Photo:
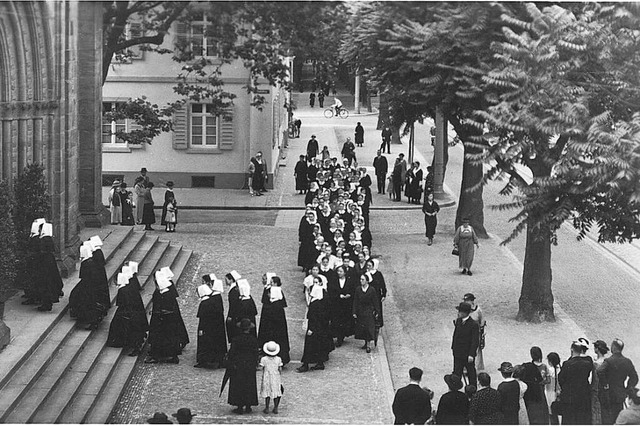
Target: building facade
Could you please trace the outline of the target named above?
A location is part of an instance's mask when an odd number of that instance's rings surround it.
[[[246,88],[250,83],[250,74],[240,60],[221,66],[221,78],[224,84],[224,90],[235,95],[229,121],[208,113],[211,107],[205,102],[189,102],[172,116],[174,131],[158,135],[150,144],[137,145],[125,143],[113,134],[118,130],[131,130],[136,124],[127,120],[102,123],[102,143],[103,185],[107,186],[116,178],[123,178],[130,186],[142,167],[146,168],[153,183],[161,186],[171,179],[177,187],[205,187],[239,189],[246,187],[247,170],[250,158],[261,150],[266,161],[269,177],[268,186],[272,187],[281,149],[285,143],[287,120],[284,90],[262,83],[260,88],[267,101],[261,111],[252,106]],[[173,61],[170,54],[161,55],[154,52],[136,52],[134,57],[112,66],[103,88],[103,109],[108,110],[129,99],[144,97],[149,101],[160,106],[180,99],[173,89],[184,64]],[[204,56],[213,51],[201,29],[207,25],[206,16],[202,16],[203,22],[174,23],[162,47],[172,50],[180,37],[185,37],[195,51],[200,50]],[[216,61],[216,56],[208,56],[209,60]]]

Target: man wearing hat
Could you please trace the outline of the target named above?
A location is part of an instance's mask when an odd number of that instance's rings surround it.
[[[157,412],[155,413],[154,413],[153,417],[147,419],[147,423],[150,424],[172,424],[172,423],[168,418],[166,414],[162,412]]]
[[[431,398],[428,392],[420,386],[423,371],[416,367],[409,369],[410,384],[397,390],[393,403],[392,408],[395,418],[394,424],[398,425],[403,424],[425,424],[427,420],[431,417]]]
[[[500,395],[501,401],[501,410],[504,416],[504,424],[519,424],[519,411],[520,385],[512,376],[514,368],[510,362],[502,362],[498,371],[500,371],[503,377],[503,382],[499,384],[497,389]]]
[[[145,187],[147,186],[150,180],[149,176],[147,174],[147,169],[144,167],[142,167],[140,171],[140,175],[136,180],[139,178],[142,178],[143,183]]]
[[[457,306],[458,313],[458,317],[454,322],[455,327],[452,342],[452,348],[454,360],[454,364],[453,373],[462,378],[464,368],[466,368],[470,385],[477,386],[477,382],[475,364],[475,358],[479,343],[479,326],[474,320],[470,318],[471,308],[470,304],[463,302]]]
[[[178,424],[190,424],[193,417],[195,417],[195,413],[194,415],[189,408],[181,408],[175,413],[171,416],[176,418],[178,422]]]

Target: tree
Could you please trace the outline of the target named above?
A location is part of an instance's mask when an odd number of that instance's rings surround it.
[[[7,298],[8,293],[13,286],[16,276],[16,262],[17,258],[16,251],[16,234],[13,219],[15,202],[12,189],[6,180],[0,181],[0,304],[4,304]],[[2,312],[0,312],[0,321],[2,318]],[[5,324],[0,324],[1,327]]]
[[[640,105],[640,98],[634,85],[638,77],[632,69],[640,64],[640,56],[624,54],[632,47],[638,52],[639,42],[628,37],[632,25],[618,29],[606,15],[612,12],[633,18],[633,13],[623,6],[617,5],[608,10],[588,5],[576,7],[574,11],[555,5],[541,9],[530,3],[502,15],[505,41],[493,44],[500,63],[484,80],[498,92],[491,107],[476,112],[481,122],[489,122],[491,144],[479,157],[492,165],[484,180],[503,174],[510,178],[502,193],[514,195],[515,201],[502,207],[521,209],[513,219],[517,224],[507,242],[526,229],[526,249],[518,319],[533,322],[554,321],[551,263],[551,245],[556,241],[555,231],[570,218],[583,234],[595,221],[599,224],[600,239],[621,241],[640,236],[638,167],[640,116],[629,111],[628,104]],[[628,19],[629,23],[637,24],[637,19]],[[532,180],[525,175],[530,170]],[[624,61],[632,62],[622,67]]]

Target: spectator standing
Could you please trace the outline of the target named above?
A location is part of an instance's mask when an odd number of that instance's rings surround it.
[[[460,225],[454,234],[454,246],[459,250],[459,266],[462,270],[462,274],[472,275],[471,269],[470,269],[473,263],[474,255],[474,245],[479,249],[479,244],[477,236],[474,229],[470,224],[470,218],[463,218],[461,227]]]
[[[283,365],[283,361],[278,355],[281,347],[274,341],[269,341],[263,345],[262,350],[265,355],[261,359],[259,364],[262,368],[261,397],[265,398],[265,408],[263,411],[264,415],[269,413],[270,400],[273,399],[274,402],[273,413],[278,415],[278,408],[281,400],[283,387],[281,377],[281,369]]]
[[[307,162],[304,155],[300,155],[299,161],[296,164],[294,170],[294,174],[296,185],[296,190],[299,194],[303,194],[307,192],[308,188],[307,170],[308,172]]]
[[[408,198],[408,202],[411,204],[419,204],[420,202],[422,189],[420,185],[423,178],[423,172],[420,168],[420,163],[416,161],[417,162],[413,162],[412,167],[406,174],[407,180],[406,185],[405,194]]]
[[[145,188],[144,179],[142,176],[138,176],[135,180],[134,186],[134,190],[136,199],[135,203],[136,211],[135,220],[136,224],[141,224],[143,215],[144,199]]]
[[[256,372],[256,368],[258,363],[258,348],[257,339],[254,332],[255,326],[249,319],[245,318],[240,321],[240,327],[241,333],[233,337],[228,355],[228,363],[227,370],[231,370],[230,375],[228,398],[228,404],[238,407],[232,411],[237,414],[249,413],[252,411],[251,406],[257,406],[258,402]]]
[[[294,136],[295,138],[299,138],[300,136],[300,131],[302,122],[300,118],[299,117],[295,117],[294,124]]]
[[[393,188],[393,201],[397,202],[401,201],[402,177],[402,169],[401,158],[396,158],[393,170],[391,176]]]
[[[348,137],[344,143],[341,152],[343,159],[347,159],[348,161],[348,166],[351,167],[353,162],[356,160],[355,150],[355,146],[351,140],[352,139]]]
[[[385,194],[385,180],[388,170],[388,162],[386,157],[381,154],[381,150],[377,150],[377,154],[373,161],[373,165],[375,172],[377,180],[378,194]]]
[[[266,165],[262,157],[262,152],[258,151],[255,156],[251,158],[250,173],[252,176],[251,183],[251,187],[253,190],[253,194],[260,196],[264,190],[266,171]]]
[[[609,388],[603,380],[602,382],[597,374],[598,368],[602,365],[606,355],[610,351],[605,341],[597,340],[594,344],[594,351],[596,355],[596,359],[594,361],[594,372],[591,379],[591,387],[592,391],[591,398],[591,406],[592,424],[603,424],[603,415],[605,411],[610,409],[609,398]]]
[[[519,413],[520,405],[519,401],[520,397],[520,384],[512,377],[514,368],[510,362],[502,362],[500,367],[498,370],[502,373],[503,381],[499,385],[497,389],[500,395],[501,401],[501,409],[504,419],[504,424],[511,425],[519,424]]]
[[[528,425],[530,424],[524,396],[528,388],[527,384],[522,381],[524,374],[524,367],[521,365],[514,366],[513,377],[519,385],[519,397],[518,424],[523,425]]]
[[[357,124],[355,128],[355,142],[356,146],[361,147],[363,147],[364,141],[364,129],[360,122],[357,122]]]
[[[435,232],[437,224],[437,215],[440,209],[438,203],[434,200],[434,196],[433,192],[429,192],[425,197],[425,201],[423,205],[422,212],[424,213],[425,229],[425,235],[428,241],[428,245],[432,245]],[[479,349],[480,354],[481,349]]]
[[[454,362],[453,373],[459,377],[462,377],[464,368],[466,368],[469,380],[469,384],[477,386],[477,382],[475,364],[475,357],[477,352],[479,341],[479,325],[470,317],[471,307],[468,303],[462,302],[457,307],[458,313],[458,317],[454,322],[455,327],[451,346],[453,354]]]
[[[310,140],[308,142],[306,150],[307,154],[307,159],[308,161],[312,161],[319,153],[319,144],[317,138],[316,140],[316,135],[312,135]]]
[[[629,400],[627,408],[621,411],[617,417],[615,424],[620,425],[635,425],[640,424],[640,390],[636,388],[632,388],[627,391],[628,396]]]
[[[395,418],[394,425],[410,424],[425,424],[427,420],[431,417],[431,396],[428,391],[419,386],[424,372],[416,366],[409,370],[410,383],[396,392],[392,406],[392,408]]]
[[[563,404],[563,424],[591,424],[591,387],[589,382],[589,378],[593,370],[593,362],[591,357],[585,354],[589,347],[589,343],[585,338],[581,338],[571,344],[571,357],[563,363],[562,368],[558,376],[558,380],[561,388],[561,400]]]
[[[117,179],[113,181],[111,189],[109,192],[108,199],[111,216],[111,225],[121,224],[122,220],[122,212],[121,199],[119,194],[121,182]]]
[[[406,179],[407,172],[408,170],[407,163],[404,157],[406,156],[402,153],[399,154],[399,155],[401,166],[401,192],[404,188],[404,186]]]
[[[524,395],[524,400],[530,424],[549,424],[548,407],[544,392],[545,377],[543,377],[538,365],[542,365],[542,352],[539,347],[535,346],[530,349],[531,361],[526,363],[522,364],[523,371],[522,380],[528,387]]]
[[[471,399],[469,411],[469,418],[470,424],[478,425],[481,424],[503,424],[504,418],[501,409],[501,397],[499,392],[491,387],[491,378],[489,374],[485,372],[480,372],[478,376],[479,389]]]
[[[321,90],[320,90],[317,95],[318,101],[320,108],[323,108],[324,104],[325,95],[323,91]]]
[[[387,125],[386,124],[381,133],[382,141],[380,148],[383,154],[384,152],[385,154],[385,147],[386,149],[386,153],[391,154],[390,148],[390,144],[392,136],[392,132],[389,126]]]
[[[433,167],[431,166],[427,166],[427,174],[425,178],[425,182],[424,189],[426,194],[427,194],[434,191],[434,182]]]
[[[311,92],[309,96],[309,103],[311,108],[313,108],[315,104],[316,96],[317,95],[313,92]]]
[[[131,197],[131,192],[127,190],[127,184],[123,181],[120,186],[120,191],[119,193],[122,212],[122,219],[121,224],[127,226],[131,226],[135,224],[135,221],[133,213],[133,203]]]
[[[598,368],[597,373],[601,380],[605,383],[609,385],[610,410],[603,420],[603,424],[612,424],[615,420],[622,409],[626,394],[625,389],[629,390],[635,388],[638,382],[638,375],[632,362],[622,354],[624,347],[624,341],[615,338],[611,344],[611,349],[612,355],[603,361],[602,365]]]
[[[463,387],[460,375],[452,374],[444,375],[444,380],[450,391],[441,396],[435,416],[436,424],[450,424],[455,425],[468,424],[469,402],[466,395],[459,390]]]
[[[463,302],[468,303],[471,307],[470,317],[479,325],[479,343],[476,358],[476,370],[484,370],[485,368],[483,357],[483,351],[485,344],[485,336],[486,320],[484,319],[483,312],[479,305],[476,302],[476,296],[472,293],[466,293],[463,297]]]
[[[555,425],[559,424],[558,414],[552,410],[552,406],[553,402],[558,401],[559,403],[560,387],[558,381],[558,374],[560,371],[560,358],[558,354],[554,352],[552,352],[547,355],[548,369],[548,382],[545,386],[545,395],[550,415],[550,424]]]
[[[167,212],[167,206],[171,201],[172,197],[175,201],[175,195],[173,189],[174,185],[173,181],[167,181],[165,185],[166,185],[167,189],[165,191],[164,196],[164,200],[161,219],[161,225],[164,226],[167,224],[166,218]]]
[[[165,413],[161,412],[155,412],[153,416],[153,417],[147,419],[147,423],[150,424],[172,424],[172,423],[168,418],[168,417]]]
[[[150,181],[150,179],[147,173],[147,169],[144,167],[142,167],[140,171],[140,173],[139,177],[142,178],[143,184],[146,187]]]
[[[154,229],[150,226],[155,223],[154,203],[151,192],[154,186],[153,182],[149,182],[145,188],[143,206],[143,213],[142,222],[145,226],[144,230],[152,230]]]
[[[178,209],[177,207],[177,203],[173,195],[171,195],[168,202],[167,207],[167,211],[165,219],[166,225],[165,232],[175,232],[175,228],[177,223],[177,213]]]

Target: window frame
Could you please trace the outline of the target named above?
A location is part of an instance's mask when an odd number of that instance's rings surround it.
[[[187,146],[189,150],[201,150],[205,151],[220,150],[220,139],[221,135],[220,116],[216,116],[208,112],[206,107],[212,104],[208,103],[192,102],[188,104],[188,122],[187,120],[188,131]],[[208,117],[215,119],[215,144],[207,144],[206,142],[208,135],[207,130],[210,125],[206,123]],[[201,144],[193,144],[194,134],[194,126],[193,119],[195,118],[201,118],[202,120],[201,124],[199,125],[202,130],[201,135],[194,135],[201,138],[202,142]],[[202,112],[193,112],[193,105],[200,105],[203,107]]]
[[[206,51],[203,53],[208,53],[207,32],[209,28],[213,26],[213,22],[210,21],[206,13],[202,10],[202,20],[192,20],[187,26],[187,40],[190,50],[195,56],[207,58],[218,58],[217,52],[218,50],[217,42],[216,45],[211,45],[215,50],[216,54],[214,55],[203,54],[202,50]],[[194,41],[195,38],[201,39],[200,50],[201,50],[200,54],[195,52]],[[203,29],[202,34],[194,34],[194,27],[200,25]]]
[[[112,100],[107,100],[103,99],[102,104],[103,109],[103,113],[101,119],[101,142],[102,146],[117,147],[124,147],[128,148],[128,142],[123,140],[120,142],[116,141],[118,140],[116,133],[118,130],[117,125],[124,125],[124,131],[127,132],[130,130],[130,120],[124,118],[124,123],[119,123],[116,121],[111,121],[110,128],[111,126],[110,142],[104,142],[103,138],[105,134],[104,130],[105,126],[104,120],[105,104],[111,104],[111,108],[113,108],[118,104],[124,104],[124,101]]]

